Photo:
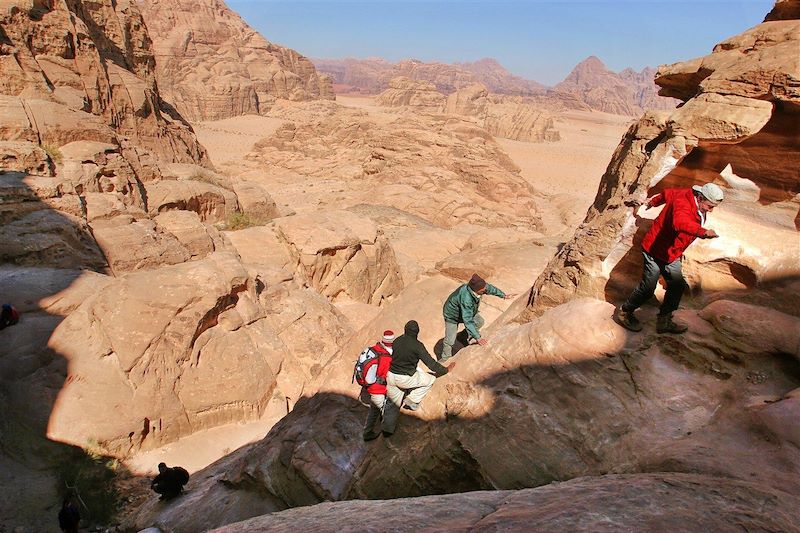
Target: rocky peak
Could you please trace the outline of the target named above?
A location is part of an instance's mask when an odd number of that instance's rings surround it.
[[[628,68],[617,74],[607,68],[597,56],[590,56],[576,66],[564,80],[558,84],[547,95],[562,102],[566,107],[575,107],[583,104],[592,109],[617,114],[633,116],[641,115],[645,109],[657,110],[674,108],[677,102],[669,98],[658,98],[657,88],[653,82],[653,69],[647,68],[640,72]]]
[[[588,57],[576,65],[565,80],[571,80],[580,79],[586,76],[589,76],[603,74],[610,72],[602,61],[596,56],[593,55]]]

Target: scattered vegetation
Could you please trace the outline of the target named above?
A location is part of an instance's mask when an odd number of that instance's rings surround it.
[[[93,523],[106,524],[113,522],[120,508],[121,500],[116,485],[117,478],[124,470],[116,459],[102,455],[97,448],[90,444],[85,451],[77,447],[71,447],[64,451],[64,455],[57,465],[57,474],[63,491],[75,496],[81,514]]]
[[[51,144],[42,144],[41,147],[45,152],[53,163],[58,165],[62,163],[63,157],[59,147]]]
[[[262,226],[267,224],[271,220],[262,216],[252,215],[240,212],[235,212],[228,215],[228,216],[223,224],[221,229],[234,231],[256,226]]]

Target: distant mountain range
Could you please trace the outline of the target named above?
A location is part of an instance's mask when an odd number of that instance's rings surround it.
[[[514,75],[494,59],[488,58],[472,62],[450,64],[409,59],[393,63],[381,58],[357,59],[311,59],[318,71],[333,78],[334,91],[339,94],[354,93],[377,94],[387,89],[392,78],[402,76],[415,80],[432,82],[440,92],[447,94],[476,83],[484,84],[492,93],[525,96],[533,96],[550,101],[553,106],[574,109],[589,109],[630,116],[638,116],[646,109],[673,109],[679,100],[657,96],[658,88],[653,81],[655,69],[648,67],[639,72],[629,68],[617,73],[610,70],[596,56],[591,56],[576,66],[562,82],[551,88],[537,82]]]

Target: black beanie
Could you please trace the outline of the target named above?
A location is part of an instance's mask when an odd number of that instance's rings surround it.
[[[415,337],[417,336],[420,330],[418,323],[414,320],[410,320],[412,321],[407,322],[404,329],[406,334],[409,334]]]

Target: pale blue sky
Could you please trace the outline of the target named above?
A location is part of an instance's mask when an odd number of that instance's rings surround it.
[[[410,58],[451,63],[493,57],[515,74],[550,85],[557,83],[566,76],[575,64],[591,55],[596,55],[613,71],[631,67],[635,69],[689,59],[709,53],[715,44],[761,22],[773,4],[772,0],[583,0],[515,0],[511,1],[383,0],[342,1],[326,0],[226,0],[228,5],[271,41],[294,49],[306,56],[319,58],[380,57],[393,61]]]

